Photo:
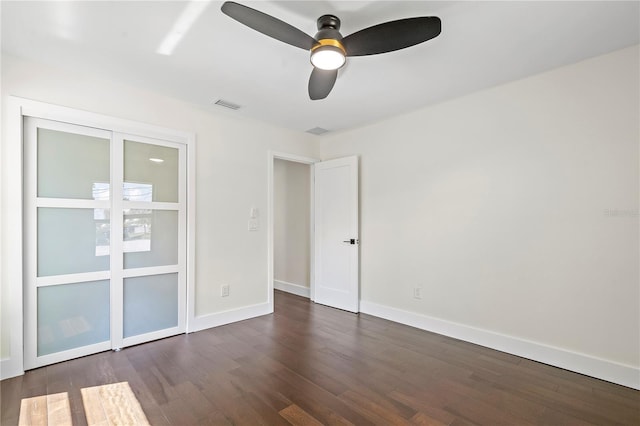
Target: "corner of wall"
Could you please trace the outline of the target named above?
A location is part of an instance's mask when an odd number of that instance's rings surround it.
[[[273,313],[273,306],[268,302],[248,306],[236,309],[199,316],[194,318],[187,331],[189,333],[195,332],[236,322],[245,320]]]
[[[306,298],[310,298],[310,288],[297,284],[295,284],[279,280],[274,280],[274,289],[279,290]]]

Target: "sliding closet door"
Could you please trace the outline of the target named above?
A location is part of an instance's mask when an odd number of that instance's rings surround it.
[[[124,166],[117,171],[118,189],[114,206],[121,213],[114,221],[114,228],[123,237],[118,242],[121,255],[111,260],[116,288],[114,304],[123,310],[114,316],[114,328],[122,330],[122,342],[114,341],[115,347],[122,347],[185,332],[186,280],[186,149],[183,145],[135,136],[116,134],[114,161]]]
[[[25,171],[24,182],[25,212],[25,301],[25,368],[29,369],[104,350],[111,349],[110,306],[110,193],[109,189],[111,164],[110,160],[111,134],[107,131],[29,118],[25,123]]]
[[[25,118],[24,133],[25,159],[24,199],[25,203],[25,368],[29,369],[109,349],[116,349],[185,332],[186,296],[186,145],[35,118]]]

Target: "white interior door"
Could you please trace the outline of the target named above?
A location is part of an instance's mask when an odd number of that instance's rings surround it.
[[[353,312],[359,312],[359,274],[358,177],[358,158],[355,156],[315,163],[314,168],[315,269],[314,292],[314,302]]]
[[[186,149],[184,145],[48,120],[25,118],[24,126],[25,280],[25,370],[97,352],[131,345],[184,332],[186,312]]]

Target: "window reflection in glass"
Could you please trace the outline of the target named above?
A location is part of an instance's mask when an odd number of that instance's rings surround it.
[[[130,201],[136,201],[151,202],[153,197],[153,185],[151,184],[132,182],[123,182],[123,199]]]
[[[148,209],[126,209],[124,212],[123,237],[123,252],[134,252],[151,251],[151,245],[152,211]],[[128,201],[151,202],[153,198],[153,184],[134,182],[123,182],[123,199]]]
[[[110,224],[109,209],[94,209],[94,217],[96,233],[96,239],[95,256],[108,256],[110,253]],[[100,219],[95,216],[100,216]],[[100,212],[100,215],[96,214]]]
[[[151,250],[152,211],[148,209],[128,209],[124,211],[123,236],[123,252],[142,252]],[[94,209],[94,216],[96,235],[95,256],[108,256],[110,252],[110,209]],[[123,200],[134,201],[152,202],[153,184],[123,182]],[[99,183],[93,183],[92,192],[94,200],[109,201],[110,188],[109,183]]]
[[[110,209],[94,209],[94,216],[96,235],[95,256],[108,256],[110,253]],[[110,183],[96,182],[92,186],[92,195],[94,200],[99,201],[108,201],[110,198]]]
[[[92,184],[92,196],[94,200],[108,201],[110,197],[109,190],[110,192],[110,183],[97,182]]]
[[[157,209],[149,210],[132,210],[124,211],[125,232],[124,239],[125,248],[123,256],[123,265],[125,269],[178,264],[178,230],[179,216],[178,211]],[[136,252],[133,250],[141,250]]]
[[[134,252],[151,251],[152,210],[147,209],[124,209],[123,239],[123,248],[124,252]]]

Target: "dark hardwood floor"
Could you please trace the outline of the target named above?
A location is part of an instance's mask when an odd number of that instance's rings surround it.
[[[186,335],[182,335],[114,352],[106,352],[30,371],[23,376],[1,381],[1,425],[17,425],[21,398],[68,391],[74,424],[86,424],[80,388],[127,380],[152,425],[238,424],[244,425],[319,424],[389,425],[404,424],[445,425],[608,424],[640,425],[640,392],[627,388],[496,351],[362,314],[356,315],[314,304],[303,298],[276,291],[275,314]]]

